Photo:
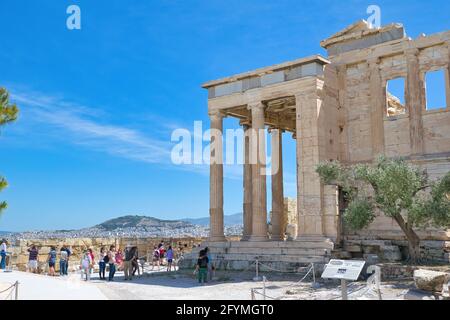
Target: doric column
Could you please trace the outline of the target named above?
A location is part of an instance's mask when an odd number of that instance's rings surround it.
[[[265,130],[264,107],[263,103],[258,103],[249,105],[252,117],[252,127],[253,131],[251,137],[251,159],[255,162],[252,166],[252,234],[249,241],[263,241],[268,240],[267,229],[267,214],[266,191],[266,177],[265,166],[266,162],[265,143]]]
[[[242,240],[246,241],[250,238],[252,229],[252,167],[250,161],[250,127],[247,123],[243,125],[244,133],[244,154],[243,177],[244,196],[243,203],[243,226],[244,224],[243,232],[243,236]]]
[[[213,111],[209,113],[211,124],[211,141],[210,178],[210,234],[209,241],[219,242],[220,241],[226,241],[224,234],[224,223],[223,200],[223,143],[222,139],[223,123],[223,115],[218,111]]]
[[[405,97],[407,109],[409,113],[410,127],[410,132],[411,154],[414,155],[420,155],[424,153],[422,110],[425,107],[424,102],[425,89],[423,80],[420,77],[419,62],[418,58],[419,50],[414,48],[405,51],[407,66],[406,97]]]
[[[272,162],[272,217],[271,221],[272,227],[272,232],[271,239],[277,241],[284,240],[285,219],[283,183],[282,149],[282,130],[275,128],[270,130],[271,136]]]

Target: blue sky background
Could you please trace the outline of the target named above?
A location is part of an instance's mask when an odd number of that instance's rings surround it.
[[[183,127],[192,130],[194,120],[203,120],[205,128],[209,127],[207,112],[207,93],[199,87],[205,81],[318,53],[325,54],[318,42],[358,20],[367,18],[366,9],[369,4],[378,4],[382,10],[382,23],[403,22],[408,35],[415,38],[422,32],[428,34],[448,30],[450,26],[450,3],[446,1],[286,1],[227,0],[195,1],[136,1],[17,0],[0,2],[0,85],[8,88],[21,110],[19,121],[2,129],[0,137],[0,173],[8,178],[10,186],[0,197],[10,203],[0,222],[0,230],[61,229],[86,227],[123,214],[143,214],[167,219],[208,216],[209,184],[208,167],[177,167],[170,164],[171,133],[174,128]],[[242,211],[242,182],[239,168],[226,168],[225,193],[225,213],[232,214]],[[285,135],[285,195],[295,196],[295,145],[290,136]],[[82,13],[82,30],[69,31],[66,27],[66,8],[72,4],[80,5]],[[237,127],[237,121],[226,119],[226,127]]]

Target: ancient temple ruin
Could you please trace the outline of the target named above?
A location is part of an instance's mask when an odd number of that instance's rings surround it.
[[[428,36],[422,35],[415,39],[407,37],[402,24],[393,24],[380,28],[372,28],[364,21],[359,21],[320,43],[327,50],[328,58],[317,55],[259,69],[205,83],[202,87],[208,90],[208,110],[212,128],[221,131],[224,116],[238,118],[245,131],[250,129],[269,130],[273,158],[280,162],[279,171],[266,177],[261,171],[266,141],[263,137],[250,135],[245,137],[244,192],[243,206],[244,218],[244,234],[241,242],[226,242],[223,230],[223,186],[222,139],[212,139],[213,152],[210,173],[210,212],[211,220],[210,237],[207,246],[224,267],[242,269],[257,258],[279,269],[310,262],[326,262],[335,248],[348,234],[341,222],[343,200],[338,187],[324,185],[315,171],[317,165],[324,160],[337,160],[347,164],[373,161],[380,153],[390,157],[402,157],[427,169],[431,177],[439,177],[450,170],[450,31]],[[292,241],[285,241],[285,216],[284,204],[281,136],[283,132],[291,134],[296,145],[297,177],[297,200],[298,230]],[[368,229],[355,235],[351,239],[402,240],[402,232],[389,218],[378,217]],[[426,92],[426,74],[441,69],[445,75],[444,92],[446,104],[432,110],[428,108]],[[422,239],[443,246],[450,237],[449,230],[425,230],[418,232]],[[394,79],[405,79],[404,101],[388,91],[387,84]],[[272,191],[272,215],[270,236],[267,227],[267,203],[266,194]],[[249,163],[251,145],[256,146],[258,155],[256,163]],[[266,178],[272,179],[272,190],[266,190]],[[442,249],[442,259],[448,258]]]

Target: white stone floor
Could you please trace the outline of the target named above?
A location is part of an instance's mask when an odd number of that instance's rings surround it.
[[[93,283],[87,283],[81,280],[79,275],[75,274],[64,277],[51,277],[44,275],[39,275],[17,271],[7,272],[0,272],[0,292],[19,280],[19,288],[18,292],[19,300],[106,300],[107,298],[97,286]],[[7,292],[0,295],[0,300],[5,299]]]
[[[77,299],[90,300],[95,299],[102,300],[106,299],[125,300],[131,299],[136,300],[163,300],[167,299],[182,300],[251,300],[251,288],[262,288],[262,282],[252,281],[253,273],[223,273],[218,275],[218,279],[203,286],[198,283],[194,275],[190,273],[181,274],[175,273],[155,272],[147,269],[148,274],[140,277],[136,277],[131,281],[124,281],[122,272],[116,272],[115,281],[111,282],[99,280],[97,275],[93,275],[91,282],[81,281],[80,275],[75,273],[66,277],[51,277],[43,275],[37,275],[15,271],[8,273],[0,271],[0,291],[9,284],[19,281],[19,299],[44,300],[54,300]],[[340,291],[336,284],[324,283],[317,289],[313,289],[310,282],[305,282],[298,285],[293,285],[298,280],[295,275],[288,278],[274,276],[267,273],[266,294],[270,297],[293,300],[330,299],[340,299]],[[386,283],[382,285],[383,298],[388,300],[403,299],[410,284],[390,284]],[[361,296],[355,295],[349,297],[353,299],[376,299],[372,292]],[[365,282],[360,282],[351,285],[351,291],[365,286]],[[262,300],[262,296],[256,295],[257,300]],[[0,300],[5,298],[0,293]],[[258,289],[261,293],[263,289]],[[285,292],[290,289],[289,293]]]

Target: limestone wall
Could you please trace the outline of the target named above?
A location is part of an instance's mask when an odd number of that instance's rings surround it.
[[[167,249],[169,244],[172,245],[176,253],[180,252],[179,247],[183,248],[183,253],[190,253],[193,247],[198,245],[205,239],[199,238],[175,238],[171,239],[149,238],[80,238],[74,239],[70,239],[48,239],[44,240],[40,239],[17,240],[9,249],[12,251],[11,262],[13,266],[22,271],[26,271],[28,260],[28,254],[27,250],[33,244],[37,246],[39,250],[39,254],[38,259],[41,271],[45,271],[47,258],[51,246],[56,246],[58,253],[60,248],[64,245],[68,246],[71,250],[73,254],[70,259],[70,270],[74,270],[78,267],[83,251],[87,248],[92,248],[96,257],[99,253],[101,247],[109,248],[110,245],[115,245],[117,249],[124,249],[127,244],[137,245],[140,257],[146,257],[147,252],[151,253],[154,246],[157,246],[162,239]],[[56,269],[59,270],[59,263],[56,263]]]
[[[329,137],[329,133],[336,130],[334,124],[326,121],[322,123],[320,135],[327,140],[339,142],[338,160],[345,163],[372,162],[380,153],[390,157],[403,157],[412,163],[426,169],[432,180],[441,177],[450,170],[450,31],[428,36],[422,36],[413,40],[400,33],[390,41],[384,40],[375,45],[364,38],[380,34],[384,30],[369,29],[362,21],[350,27],[326,40],[321,44],[329,51],[331,63],[325,67],[325,86],[323,92],[324,110],[338,120],[340,130],[335,137]],[[355,233],[344,230],[347,235],[358,235],[361,239],[404,240],[403,233],[392,219],[379,215],[368,229]],[[426,84],[426,72],[443,70],[445,75],[444,91],[436,93],[443,95],[447,103],[437,110],[427,110]],[[405,110],[404,114],[389,115],[388,110],[389,90],[388,81],[403,77],[405,86],[404,96]],[[333,189],[325,193],[323,212],[325,234],[333,237],[334,219],[335,199]],[[423,240],[450,240],[450,230],[430,229],[417,231]],[[333,146],[328,145],[325,159],[336,159],[336,152]],[[361,48],[346,47],[356,39],[361,42]],[[403,30],[402,25],[391,25],[385,29]],[[336,51],[336,46],[347,50]]]

